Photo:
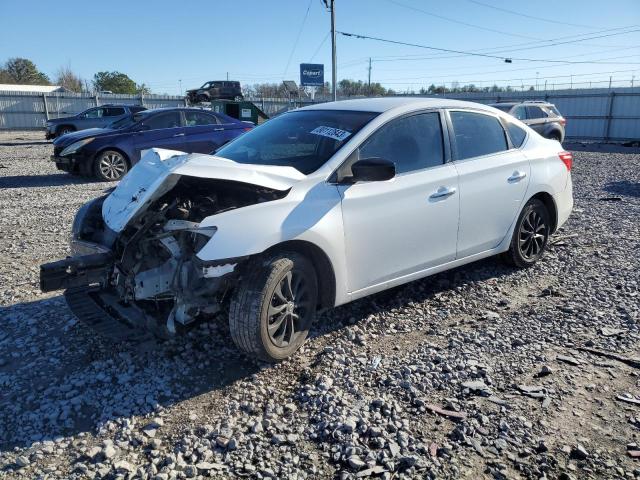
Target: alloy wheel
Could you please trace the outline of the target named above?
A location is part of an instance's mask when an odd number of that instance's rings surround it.
[[[521,254],[526,260],[531,261],[535,259],[541,255],[546,243],[549,231],[544,219],[540,213],[535,210],[531,210],[521,224],[519,234],[519,246]]]
[[[291,270],[284,275],[275,288],[267,312],[267,327],[269,339],[276,347],[283,348],[291,344],[299,334],[311,309],[310,294],[303,274],[295,270]]]
[[[112,180],[116,180],[126,173],[127,165],[124,157],[116,152],[108,152],[101,157],[99,164],[99,169],[102,176],[107,179]]]

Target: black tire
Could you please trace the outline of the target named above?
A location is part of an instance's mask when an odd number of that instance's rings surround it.
[[[551,132],[548,138],[554,140],[558,140],[556,141],[561,142],[561,134],[558,132]]]
[[[229,314],[230,333],[235,344],[243,351],[267,362],[278,362],[292,355],[306,340],[309,330],[315,318],[318,292],[316,273],[311,262],[303,256],[294,252],[285,252],[254,259],[248,266],[240,283],[236,288],[231,299]]]
[[[93,175],[100,181],[118,181],[129,171],[129,164],[128,160],[124,154],[115,150],[104,150],[96,155],[93,166]]]
[[[544,203],[537,199],[531,199],[525,206],[519,216],[514,231],[508,251],[503,254],[503,259],[510,265],[521,268],[526,268],[531,266],[537,262],[542,256],[546,248],[551,231],[550,215]]]
[[[64,125],[57,128],[56,133],[56,137],[59,137],[66,134],[76,131],[77,130],[73,127],[68,125]]]

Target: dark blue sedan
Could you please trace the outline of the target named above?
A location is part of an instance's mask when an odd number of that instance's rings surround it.
[[[103,129],[89,129],[65,135],[54,140],[54,154],[52,158],[58,169],[87,176],[92,176],[103,181],[118,181],[134,165],[140,160],[141,151],[155,147],[180,151],[188,153],[209,153],[252,128],[252,125],[235,119],[226,115],[198,109],[182,108],[167,108],[142,111],[118,121]]]

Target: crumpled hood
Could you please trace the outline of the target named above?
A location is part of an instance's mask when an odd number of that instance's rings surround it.
[[[287,190],[306,176],[292,167],[272,166],[238,163],[219,157],[200,154],[187,154],[177,151],[154,148],[145,152],[140,160],[120,182],[113,192],[105,199],[102,209],[103,219],[110,229],[117,232],[121,231],[137,213],[145,210],[155,200],[173,188],[181,176],[186,176],[226,180],[251,184],[282,191]]]

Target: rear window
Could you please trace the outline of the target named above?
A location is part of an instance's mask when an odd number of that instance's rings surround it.
[[[527,106],[526,109],[527,111],[527,115],[529,119],[534,119],[547,118],[548,116],[549,115],[538,106]]]
[[[558,116],[558,117],[562,116],[555,106],[551,105],[546,106],[544,108],[554,116]]]
[[[518,126],[510,122],[507,125],[507,130],[510,137],[512,143],[515,148],[521,147],[527,135],[525,130]]]
[[[501,124],[497,118],[493,116],[474,112],[464,111],[451,111],[451,117],[455,138],[458,160],[482,156],[507,150],[507,143],[505,133]]]

